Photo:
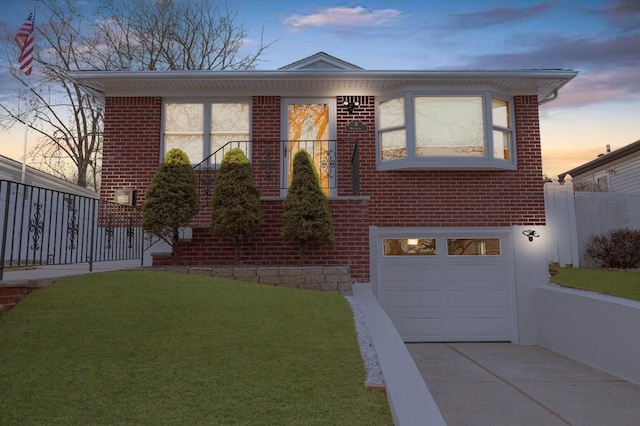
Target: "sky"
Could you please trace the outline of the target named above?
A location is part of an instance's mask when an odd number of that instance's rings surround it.
[[[246,47],[254,50],[262,38],[269,45],[256,69],[273,70],[322,51],[368,70],[511,69],[571,69],[579,72],[578,76],[562,89],[557,100],[540,106],[540,119],[544,175],[553,177],[593,159],[605,151],[608,144],[613,151],[640,139],[640,0],[448,0],[395,1],[277,0],[264,1],[228,0],[228,8],[236,14],[236,21],[247,29]],[[13,24],[17,30],[28,14],[25,2],[4,0],[0,6],[0,25]],[[0,154],[21,161],[24,130],[15,128],[9,133],[0,133]],[[96,1],[85,0],[78,3],[87,10],[95,5]],[[0,63],[0,78],[7,79],[6,64]]]

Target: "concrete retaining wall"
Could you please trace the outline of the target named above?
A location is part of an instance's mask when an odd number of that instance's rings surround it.
[[[557,352],[637,384],[640,384],[640,341],[639,337],[640,314],[640,302],[601,295],[589,292],[552,286],[536,287],[534,292],[537,311],[538,335],[538,344]]]

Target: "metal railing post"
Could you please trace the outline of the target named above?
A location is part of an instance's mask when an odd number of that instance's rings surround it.
[[[93,205],[92,218],[90,222],[91,230],[90,242],[89,253],[90,251],[89,258],[89,272],[93,271],[93,258],[94,254],[95,236],[95,230],[98,225],[96,215],[97,213],[95,208],[96,204],[99,206],[100,200],[98,199],[94,203],[90,203]]]
[[[2,262],[0,265],[0,280],[4,279],[3,278],[6,249],[7,231],[10,200],[10,194],[11,182],[7,180],[7,187],[5,207],[2,234],[2,246],[0,250]],[[0,182],[0,195],[1,191],[2,182]]]
[[[355,145],[351,161],[352,162],[353,180],[353,186],[352,191],[355,196],[359,195],[359,182],[360,178],[359,173],[359,140],[355,140]]]

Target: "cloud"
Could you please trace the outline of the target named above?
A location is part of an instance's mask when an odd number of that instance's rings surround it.
[[[357,5],[356,7],[340,7],[324,9],[316,13],[305,15],[293,15],[285,18],[284,24],[288,26],[294,31],[306,28],[315,27],[330,27],[347,28],[357,26],[378,26],[398,18],[403,14],[399,11],[394,9],[388,9],[370,10]]]
[[[618,0],[608,4],[602,9],[596,11],[595,14],[603,17],[613,25],[624,31],[632,31],[640,28],[640,1],[636,0]]]
[[[471,12],[459,13],[454,13],[450,14],[447,21],[444,26],[447,28],[453,28],[457,30],[464,29],[477,29],[516,22],[536,16],[544,14],[552,10],[553,4],[548,2],[536,4],[528,7],[499,7]]]
[[[548,38],[535,49],[528,51],[512,53],[498,53],[467,58],[466,67],[489,69],[550,69],[565,68],[577,70],[581,73],[564,88],[560,92],[559,99],[549,104],[551,108],[577,107],[600,103],[636,99],[640,98],[640,86],[637,82],[637,71],[640,66],[640,34],[627,33],[603,39],[588,38],[572,39],[558,37]]]
[[[577,38],[549,37],[543,40],[539,40],[538,47],[532,50],[512,53],[498,53],[466,58],[466,62],[468,66],[483,68],[564,68],[598,70],[626,67],[640,67],[640,33],[628,33],[600,39],[596,38]]]
[[[607,102],[613,102],[640,99],[640,87],[637,83],[637,71],[633,68],[612,70],[580,74],[560,91],[558,99],[548,104],[552,108],[580,107]]]

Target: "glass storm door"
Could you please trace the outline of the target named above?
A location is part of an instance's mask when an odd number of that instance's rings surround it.
[[[284,104],[286,121],[284,130],[285,140],[283,168],[284,183],[283,187],[289,187],[292,175],[293,158],[298,151],[304,149],[311,155],[319,175],[321,187],[326,195],[331,195],[335,189],[336,172],[335,149],[335,101],[321,100],[314,102],[291,100],[286,100]]]

